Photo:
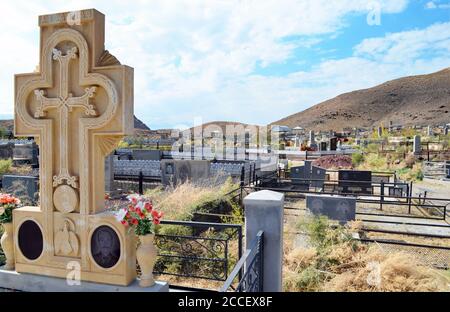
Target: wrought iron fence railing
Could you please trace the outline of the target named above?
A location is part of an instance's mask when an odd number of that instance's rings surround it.
[[[239,260],[222,287],[220,288],[220,292],[226,292],[230,291],[241,292],[263,292],[264,270],[264,261],[263,257],[264,251],[264,232],[260,230],[252,242],[250,246]],[[238,278],[237,284],[234,282]]]
[[[201,222],[179,221],[167,221],[161,221],[161,227],[159,232],[155,237],[155,242],[159,250],[158,260],[154,269],[154,273],[160,275],[168,275],[179,277],[223,282],[227,279],[233,265],[242,255],[242,226],[238,224],[228,224]],[[171,287],[175,284],[171,280]]]

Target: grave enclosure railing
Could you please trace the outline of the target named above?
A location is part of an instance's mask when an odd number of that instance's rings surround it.
[[[166,221],[161,221],[161,231],[155,235],[155,243],[158,248],[159,252],[158,260],[155,266],[154,274],[161,275],[167,275],[197,280],[222,282],[226,281],[234,263],[238,261],[242,255],[242,235],[242,226],[237,224],[227,224],[200,222],[178,221]],[[172,288],[189,288],[184,285],[178,285],[172,281],[170,283]]]
[[[260,230],[244,254],[240,259],[222,287],[220,288],[220,292],[226,292],[230,291],[241,292],[263,292],[264,270],[264,232]],[[234,284],[237,279],[237,285]]]
[[[318,183],[323,183],[324,187],[309,187],[302,189],[297,189],[291,184],[279,184],[280,179],[276,185],[258,186],[245,186],[241,189],[249,191],[269,190],[284,193],[288,199],[303,199],[308,194],[338,195],[345,196],[355,196],[357,203],[370,204],[377,205],[380,212],[375,213],[373,215],[384,215],[381,212],[385,210],[385,206],[394,206],[400,208],[405,211],[398,214],[384,214],[387,216],[396,216],[400,217],[411,216],[418,218],[428,219],[445,220],[448,214],[448,210],[450,206],[450,199],[440,198],[425,198],[421,196],[416,197],[412,196],[412,183],[401,183],[397,182],[389,183],[379,183],[364,181],[335,181],[307,179],[292,179],[305,184]],[[370,185],[370,192],[344,192],[338,190],[339,182],[343,182],[348,185],[355,184],[365,184]],[[390,187],[400,187],[404,189],[401,196],[391,195],[385,190]],[[372,215],[370,212],[362,212],[358,214],[368,215]],[[378,195],[373,190],[374,188],[378,188]],[[418,213],[413,215],[413,210]]]

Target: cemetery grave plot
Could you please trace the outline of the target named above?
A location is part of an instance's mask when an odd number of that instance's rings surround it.
[[[373,216],[369,217],[357,214],[356,216],[355,231],[362,243],[372,245],[379,245],[382,251],[388,254],[399,252],[404,252],[425,265],[432,266],[441,269],[447,269],[450,265],[450,224],[437,220],[429,220],[405,218],[402,220],[385,217]],[[288,244],[294,248],[308,248],[308,238],[303,232],[298,230],[298,225],[314,215],[307,209],[305,200],[289,199],[285,203],[285,233],[289,239]],[[378,223],[360,221],[366,219],[377,220],[382,222],[387,220],[390,223]],[[424,225],[414,225],[417,222]],[[407,225],[408,221],[412,225]]]
[[[242,253],[242,224],[230,224],[233,217],[230,211],[224,212],[219,209],[215,212],[219,201],[228,199],[236,202],[239,189],[234,188],[230,194],[227,188],[234,187],[231,183],[229,186],[217,187],[211,190],[203,187],[191,185],[183,185],[179,188],[171,190],[155,189],[147,194],[154,202],[155,207],[165,212],[166,219],[162,220],[160,229],[156,237],[156,242],[160,253],[154,272],[158,280],[170,282],[171,288],[192,290],[201,289],[206,289],[215,291],[221,287]],[[105,200],[105,205],[111,209],[116,210],[129,203],[125,198],[113,200]],[[192,205],[196,205],[195,212],[186,213]],[[166,210],[167,206],[173,206],[172,202],[177,202],[177,206],[170,210]],[[190,199],[188,193],[193,193]],[[158,206],[161,201],[163,206]]]

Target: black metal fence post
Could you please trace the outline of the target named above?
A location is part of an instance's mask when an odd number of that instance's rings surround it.
[[[140,195],[143,195],[144,191],[143,193],[143,183],[144,177],[142,171],[140,171],[139,174],[139,191],[138,191]]]
[[[408,214],[411,214],[412,204],[412,195],[413,191],[412,193],[413,182],[411,181],[409,185],[408,204]]]

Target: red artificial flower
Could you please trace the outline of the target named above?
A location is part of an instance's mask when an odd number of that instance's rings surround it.
[[[156,210],[152,210],[151,213],[154,219],[155,218],[159,218],[159,214]]]
[[[153,221],[153,222],[155,225],[159,225],[160,224],[160,220],[158,218],[154,218]]]
[[[131,200],[132,204],[135,205],[137,204],[137,198],[133,197]]]
[[[140,214],[141,216],[142,212],[140,208],[136,208],[135,211],[139,216]]]
[[[134,225],[138,225],[139,221],[135,218],[132,219],[132,224]]]
[[[146,202],[144,206],[144,209],[148,211],[149,212],[151,212],[153,208],[151,203],[150,202]]]

